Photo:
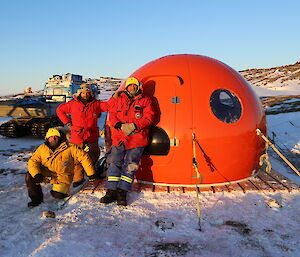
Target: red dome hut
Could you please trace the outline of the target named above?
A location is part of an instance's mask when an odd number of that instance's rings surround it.
[[[202,178],[201,184],[215,184],[241,181],[252,176],[259,169],[259,159],[265,150],[265,145],[262,139],[256,133],[257,128],[264,132],[266,131],[266,122],[263,109],[258,98],[246,80],[237,72],[220,61],[205,56],[184,54],[163,57],[148,63],[129,76],[135,77],[143,83],[143,92],[153,98],[156,115],[155,122],[151,130],[151,144],[146,150],[141,163],[141,167],[136,176],[141,182],[149,183],[149,182],[172,186],[187,185],[195,185],[196,173],[193,167],[193,156],[198,164],[198,168]],[[193,145],[196,151],[194,156]]]

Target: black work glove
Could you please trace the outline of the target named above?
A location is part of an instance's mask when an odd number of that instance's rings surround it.
[[[120,128],[121,130],[122,122],[117,122],[114,127],[114,128],[119,130]]]
[[[43,182],[44,177],[43,176],[43,175],[39,173],[35,175],[33,179],[34,181],[34,183],[38,184]]]
[[[99,174],[96,172],[96,173],[90,176],[88,176],[89,182],[95,182],[95,180],[99,180],[100,178]]]

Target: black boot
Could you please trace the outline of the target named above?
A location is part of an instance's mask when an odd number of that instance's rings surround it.
[[[113,202],[117,200],[117,192],[116,190],[108,189],[106,192],[105,196],[103,196],[100,200],[101,204],[102,203],[108,204]]]
[[[57,199],[63,199],[69,196],[67,195],[69,194],[66,194],[59,192],[51,190],[50,192],[53,197]]]
[[[28,202],[27,206],[28,204],[28,208],[33,208],[41,204],[43,202],[39,201],[32,200],[31,202]]]
[[[120,189],[118,189],[117,192],[118,192],[117,197],[117,205],[127,206],[127,191]]]
[[[75,182],[74,181],[72,186],[74,187],[72,188],[75,188],[79,186],[84,183],[85,180],[83,178],[83,180]]]
[[[27,172],[25,178],[26,183],[28,191],[28,194],[31,200],[32,201],[28,203],[28,207],[31,208],[35,207],[42,203],[43,201],[43,194],[42,189],[40,185],[35,183],[34,179],[29,172]]]

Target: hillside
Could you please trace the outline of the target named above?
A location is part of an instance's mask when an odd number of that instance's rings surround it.
[[[248,69],[239,72],[250,84],[254,86],[254,89],[259,96],[263,96],[286,95],[290,94],[291,95],[295,95],[300,94],[300,60],[294,64],[270,68],[268,69]]]

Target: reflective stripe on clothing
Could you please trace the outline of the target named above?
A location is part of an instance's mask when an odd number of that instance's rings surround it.
[[[120,177],[112,176],[108,176],[107,181],[120,181]]]
[[[145,147],[138,147],[131,149],[125,150],[124,145],[118,146],[120,147],[112,146],[111,152],[109,156],[109,162],[110,164],[108,169],[107,174],[106,188],[114,190],[119,188],[126,191],[130,191],[134,180],[134,176],[138,168],[139,164],[144,148]],[[119,178],[118,180],[114,179],[113,181],[111,178]]]
[[[121,178],[121,180],[125,181],[129,183],[133,183],[133,179],[129,177],[122,175]]]

